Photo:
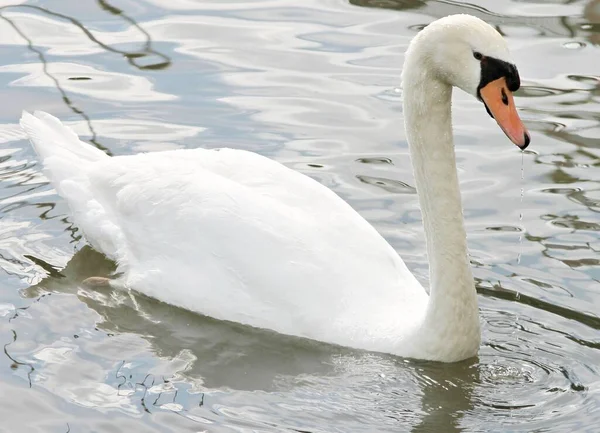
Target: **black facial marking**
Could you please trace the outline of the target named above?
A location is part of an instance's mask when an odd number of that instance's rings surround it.
[[[480,62],[481,66],[481,78],[477,90],[477,95],[478,99],[482,100],[480,92],[481,89],[491,82],[503,77],[505,77],[508,89],[512,92],[514,92],[520,88],[520,78],[516,66],[507,62],[491,57],[483,56]],[[503,90],[502,100],[505,105],[508,105],[508,100],[506,95]],[[484,105],[489,115],[493,118],[494,117],[484,101]]]
[[[519,147],[523,150],[526,149],[530,143],[531,140],[529,135],[527,134],[529,133],[525,133],[524,136],[524,145]]]
[[[516,66],[507,62],[494,58],[484,56],[481,61],[481,79],[477,91],[479,99],[481,99],[480,92],[481,89],[491,82],[503,77],[505,77],[508,89],[512,92],[514,92],[520,88],[520,78]]]

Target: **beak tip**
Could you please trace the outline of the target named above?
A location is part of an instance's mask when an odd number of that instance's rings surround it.
[[[524,137],[523,144],[518,146],[521,150],[525,150],[529,145],[531,141],[530,134],[529,136],[528,132],[524,132]]]

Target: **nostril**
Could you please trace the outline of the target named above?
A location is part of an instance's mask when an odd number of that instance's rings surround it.
[[[501,91],[502,101],[504,105],[508,106],[509,104],[508,98],[504,88],[502,88]]]

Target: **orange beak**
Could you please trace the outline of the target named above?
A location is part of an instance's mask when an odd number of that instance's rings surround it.
[[[503,77],[490,82],[480,90],[480,95],[488,111],[497,122],[500,127],[511,141],[521,149],[525,149],[530,144],[530,136],[519,116],[517,112],[512,93],[507,87],[506,79]]]

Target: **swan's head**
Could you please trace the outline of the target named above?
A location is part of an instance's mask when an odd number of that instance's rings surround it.
[[[496,120],[498,124],[512,142],[523,150],[530,144],[530,136],[518,115],[512,95],[520,86],[520,78],[516,67],[511,60],[507,45],[500,33],[491,26],[478,18],[468,15],[451,15],[435,21],[429,25],[417,36],[409,49],[407,57],[413,52],[423,65],[433,73],[437,79],[457,87],[474,96],[483,103],[489,115]]]

